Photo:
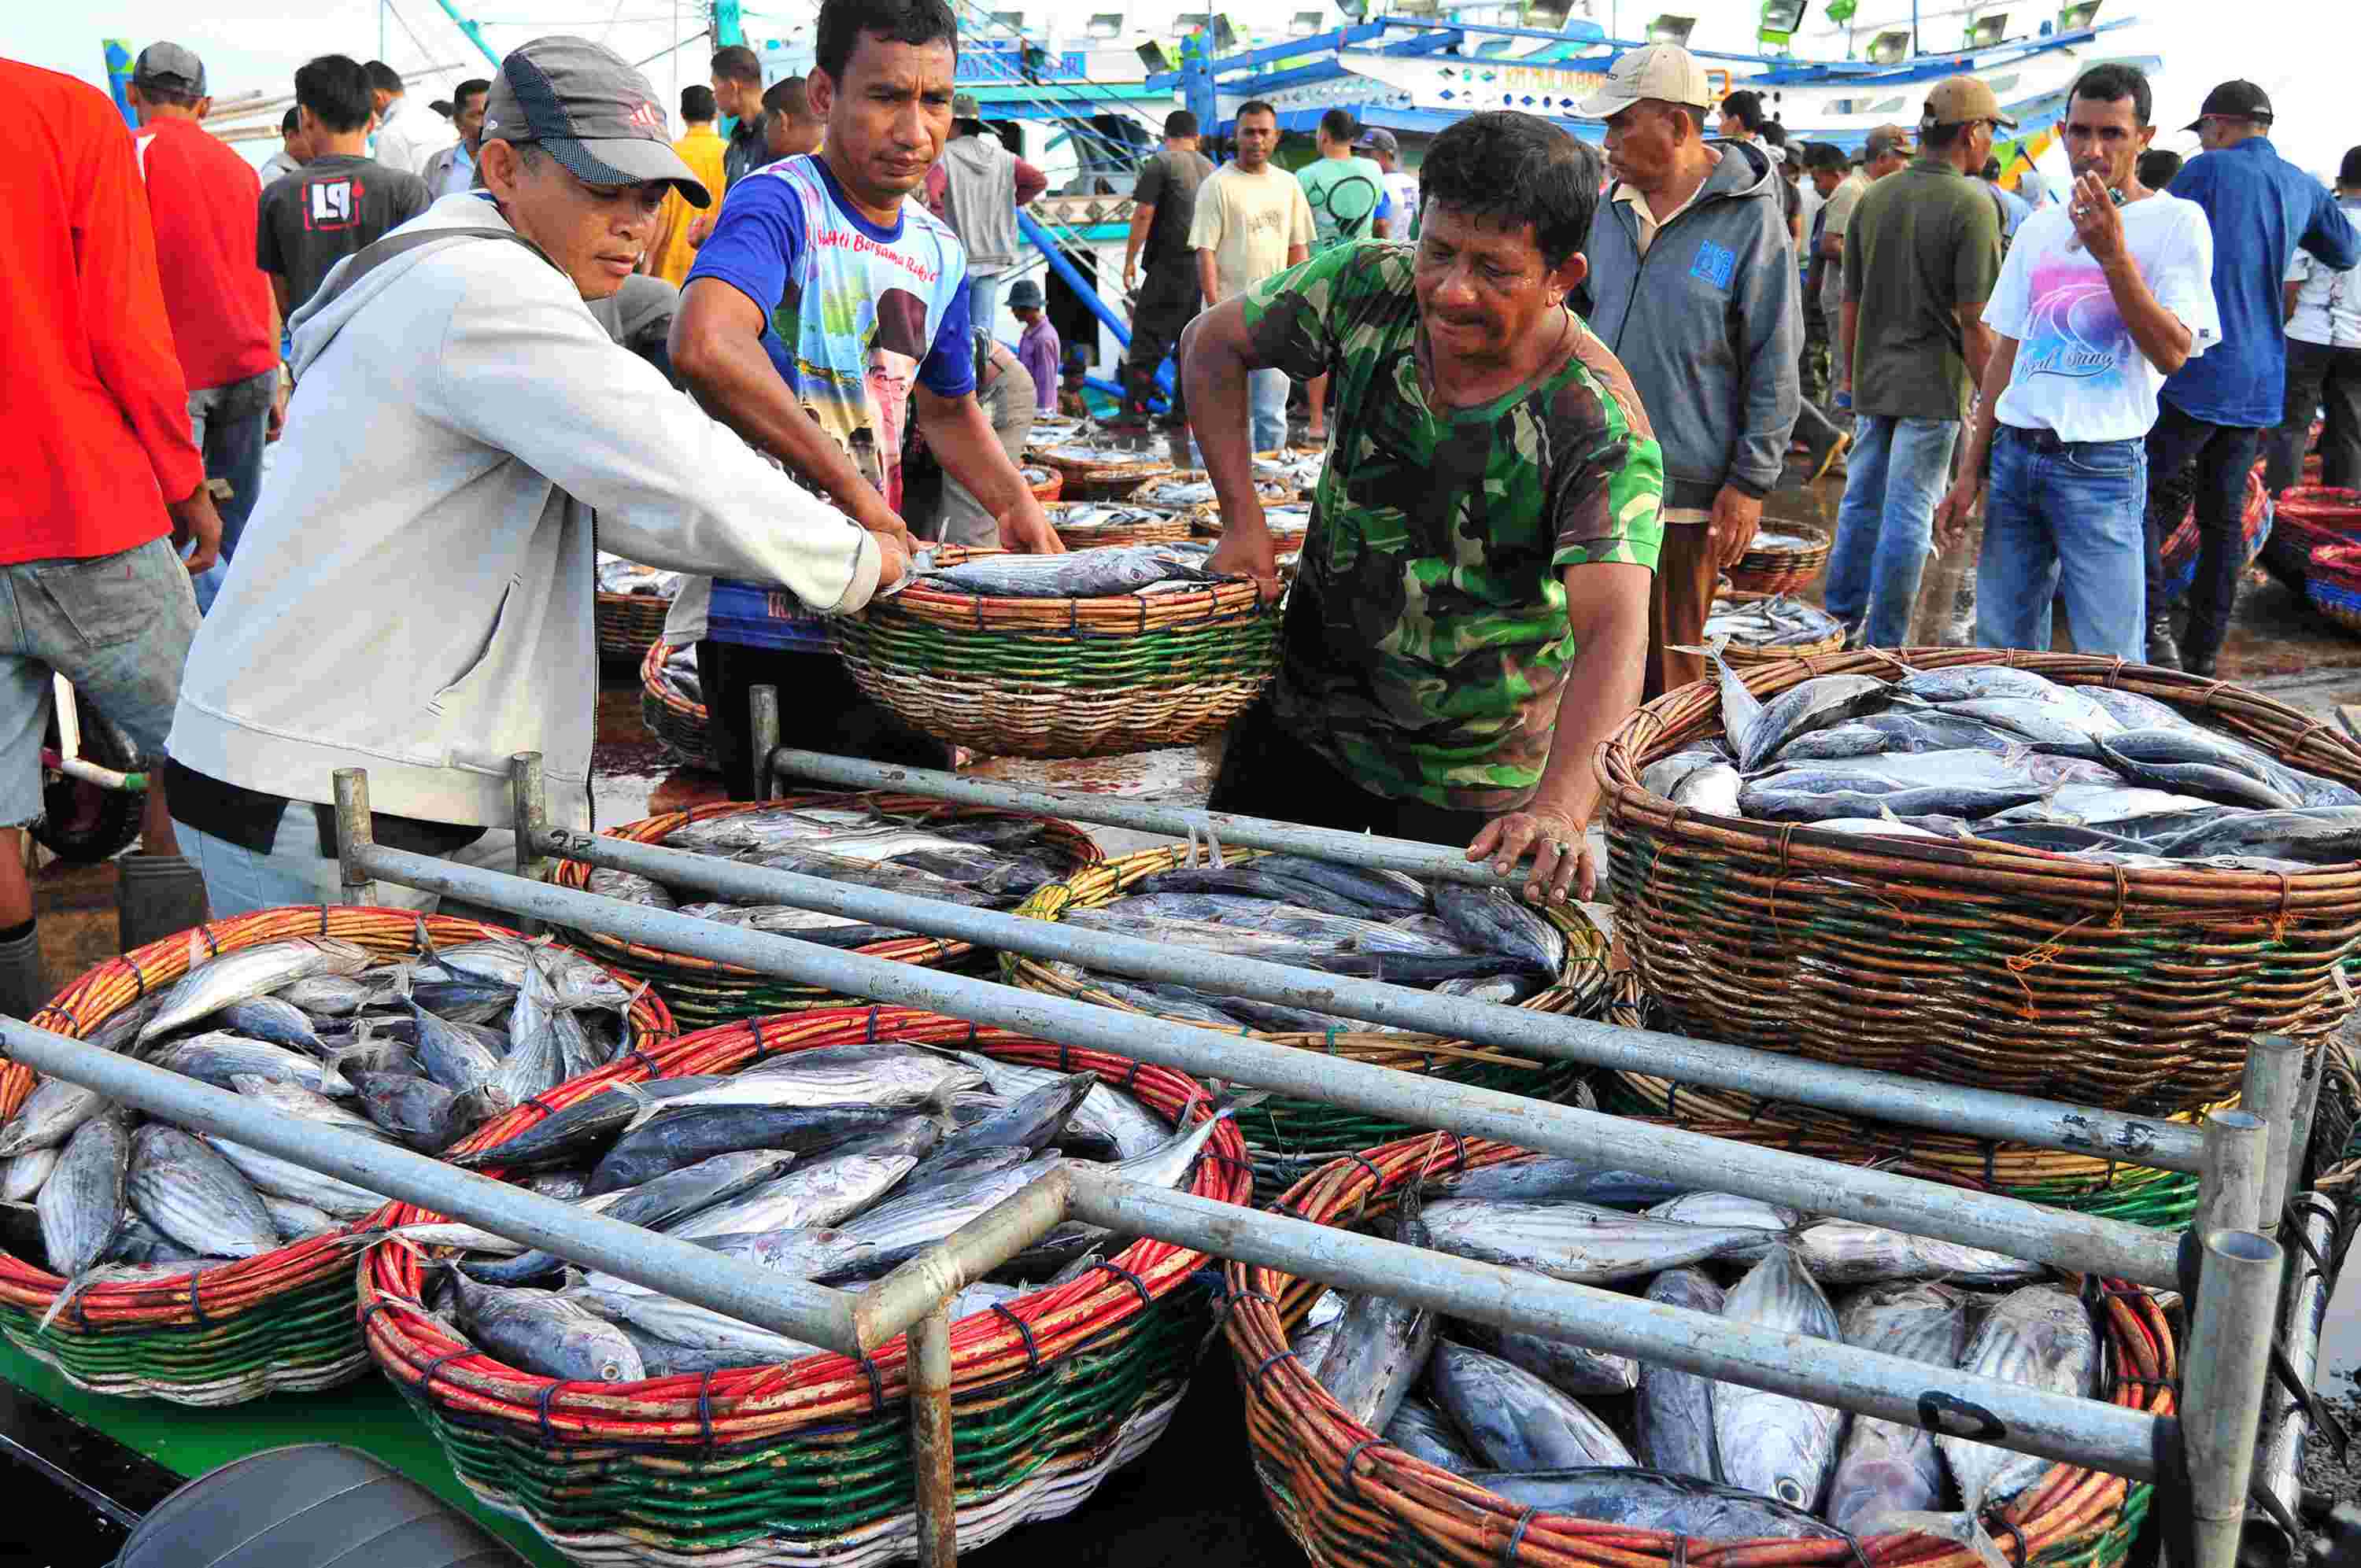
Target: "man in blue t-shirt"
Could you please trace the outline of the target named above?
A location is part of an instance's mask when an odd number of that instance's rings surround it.
[[[1009,549],[1057,553],[1058,538],[975,400],[964,252],[952,230],[907,196],[921,189],[950,127],[958,28],[946,0],[825,0],[818,14],[807,102],[827,126],[821,151],[776,161],[736,182],[686,280],[670,343],[674,367],[707,409],[866,528],[907,537],[901,516],[901,457],[910,420],[940,466],[998,518],[1000,543]],[[808,748],[937,767],[949,760],[944,744],[912,730],[857,692],[815,615],[774,589],[721,580],[705,596],[685,589],[667,625],[668,640],[696,640],[715,754],[734,799],[759,796],[746,694],[757,683],[778,685],[791,731]]]
[[[2299,246],[2328,268],[2342,269],[2361,262],[2361,239],[2318,181],[2279,156],[2268,136],[2274,114],[2265,91],[2251,82],[2233,81],[2213,90],[2192,126],[2205,149],[2173,178],[2169,194],[2196,203],[2208,214],[2213,243],[2213,285],[2222,330],[2220,345],[2189,363],[2163,384],[2160,413],[2147,443],[2149,495],[2147,520],[2147,662],[2211,676],[2228,626],[2243,557],[2242,518],[2247,477],[2265,438],[2281,421],[2285,378],[2282,281]],[[2160,544],[2179,523],[2180,476],[2193,464],[2200,555],[2189,593],[2190,617],[2176,652],[2166,614]]]

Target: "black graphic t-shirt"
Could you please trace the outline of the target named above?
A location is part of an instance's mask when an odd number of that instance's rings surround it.
[[[258,217],[257,254],[259,269],[286,279],[290,314],[308,300],[335,264],[423,211],[432,199],[423,179],[358,156],[335,154],[315,159],[262,192]]]

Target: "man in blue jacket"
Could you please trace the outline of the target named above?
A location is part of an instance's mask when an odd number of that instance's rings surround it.
[[[2213,245],[2213,284],[2221,326],[2221,344],[2190,361],[2163,385],[2159,417],[2148,437],[2147,583],[2149,663],[2210,676],[2227,630],[2243,560],[2242,515],[2247,476],[2267,436],[2282,418],[2286,356],[2281,285],[2299,246],[2329,269],[2343,270],[2361,262],[2361,237],[2318,181],[2279,156],[2268,136],[2274,115],[2268,95],[2254,82],[2234,80],[2213,90],[2192,126],[2205,151],[2174,178],[2169,194],[2196,203],[2209,215]],[[2193,463],[2200,554],[2177,659],[2165,605],[2159,543],[2180,521],[2160,499]]]
[[[1613,181],[1588,229],[1590,324],[1622,363],[1658,431],[1664,464],[1664,539],[1653,582],[1644,699],[1704,677],[1703,659],[1674,650],[1699,644],[1719,570],[1744,554],[1760,521],[1763,498],[1778,482],[1801,404],[1798,360],[1802,331],[1796,264],[1781,200],[1784,186],[1768,155],[1751,143],[1707,144],[1704,120],[1715,99],[1702,65],[1679,46],[1657,45],[1626,52],[1578,114],[1607,121],[1605,146]]]

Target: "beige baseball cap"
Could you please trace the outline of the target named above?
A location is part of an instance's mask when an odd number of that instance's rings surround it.
[[[1920,130],[1987,119],[2014,130],[2019,122],[2004,114],[1993,89],[1980,79],[1962,75],[1943,80],[1937,84],[1926,99]]]
[[[1582,117],[1605,119],[1645,99],[1709,109],[1717,103],[1704,68],[1685,48],[1671,44],[1654,44],[1623,53],[1613,64],[1606,85],[1581,104],[1575,112]]]

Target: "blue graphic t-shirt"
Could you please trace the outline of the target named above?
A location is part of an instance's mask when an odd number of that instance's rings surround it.
[[[2033,214],[2018,231],[1982,317],[1986,325],[2018,343],[2012,378],[1995,412],[2001,424],[2053,432],[2061,441],[2097,442],[2143,437],[2155,422],[2164,377],[2141,353],[2115,305],[2103,270],[2079,241],[2066,203],[2053,203]],[[2158,193],[2120,209],[2128,250],[2151,293],[2191,331],[2192,360],[2222,336],[2212,284],[2213,236],[2204,212],[2191,203]]]
[[[857,214],[819,157],[806,154],[775,162],[731,184],[716,224],[688,276],[726,281],[753,301],[766,317],[763,342],[784,382],[896,511],[901,507],[901,449],[914,382],[944,398],[973,391],[964,250],[952,230],[915,202],[904,203],[896,226],[883,229]],[[715,582],[708,636],[770,646],[824,646],[825,633],[783,591],[724,579]]]

